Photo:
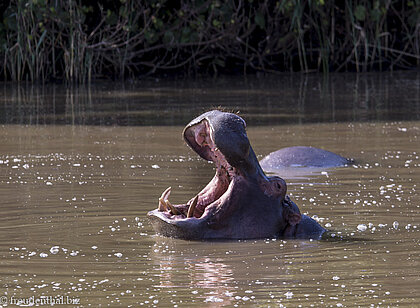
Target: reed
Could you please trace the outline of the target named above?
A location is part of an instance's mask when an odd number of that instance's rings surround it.
[[[420,63],[420,0],[352,0],[336,1],[314,0],[294,0],[268,1],[236,0],[220,1],[216,0],[176,1],[156,0],[142,1],[130,0],[108,1],[101,5],[82,0],[10,0],[10,5],[1,7],[3,19],[0,28],[0,53],[3,60],[2,75],[5,80],[43,82],[51,80],[64,80],[70,83],[84,83],[96,78],[120,78],[135,77],[153,74],[180,73],[184,74],[219,73],[253,73],[258,71],[275,73],[284,71],[307,72],[356,71],[407,69],[418,67]]]

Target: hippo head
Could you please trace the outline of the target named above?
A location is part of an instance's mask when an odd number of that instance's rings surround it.
[[[171,189],[165,190],[159,200],[158,208],[147,214],[156,232],[166,236],[187,239],[237,239],[291,236],[302,217],[297,206],[286,195],[287,187],[285,181],[277,176],[267,177],[261,168],[246,134],[246,122],[237,115],[214,110],[203,114],[190,122],[185,128],[183,132],[184,139],[189,146],[204,159],[214,163],[216,171],[215,176],[203,190],[185,204],[173,205],[168,199]]]

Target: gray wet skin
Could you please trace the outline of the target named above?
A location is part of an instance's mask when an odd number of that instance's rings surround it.
[[[311,238],[318,239],[326,230],[310,217],[301,214],[296,204],[286,195],[287,187],[284,180],[276,176],[269,177],[265,175],[248,140],[245,121],[240,117],[234,114],[214,110],[203,114],[191,121],[184,129],[183,136],[188,145],[205,160],[213,161],[216,168],[216,174],[205,188],[185,204],[177,205],[172,205],[169,200],[170,188],[166,190],[159,199],[158,209],[149,212],[148,216],[156,232],[165,236],[191,240],[210,239],[242,239],[275,237],[286,238]]]
[[[283,148],[269,154],[260,161],[261,166],[267,171],[271,170],[280,169],[284,167],[312,167],[327,168],[344,166],[353,163],[353,160],[351,160],[326,150],[305,146],[294,146],[292,147]]]

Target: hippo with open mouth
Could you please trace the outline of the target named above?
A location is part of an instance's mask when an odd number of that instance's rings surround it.
[[[242,118],[234,114],[214,110],[205,113],[194,119],[185,127],[183,134],[185,141],[196,153],[206,160],[214,162],[216,169],[216,174],[204,189],[185,204],[179,205],[173,205],[168,199],[172,188],[165,190],[159,200],[158,208],[147,213],[156,232],[166,236],[190,240],[215,239],[242,239],[275,237],[284,238],[308,238],[319,239],[326,230],[310,217],[301,214],[296,204],[286,195],[287,187],[285,182],[282,178],[275,176],[267,177],[263,171],[249,142],[246,132],[246,123]]]

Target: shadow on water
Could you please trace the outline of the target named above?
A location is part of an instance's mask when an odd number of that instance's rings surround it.
[[[403,73],[385,73],[358,75],[352,74],[332,74],[327,77],[319,75],[294,75],[241,78],[225,77],[217,79],[163,81],[157,80],[150,80],[129,84],[102,82],[90,86],[68,87],[61,85],[48,85],[6,84],[0,85],[0,124],[61,124],[84,125],[183,125],[189,121],[193,115],[199,114],[213,106],[238,111],[247,119],[248,124],[261,125],[286,124],[316,122],[417,120],[420,116],[420,101],[419,72],[405,72]]]

